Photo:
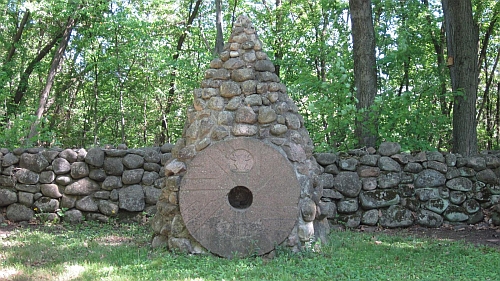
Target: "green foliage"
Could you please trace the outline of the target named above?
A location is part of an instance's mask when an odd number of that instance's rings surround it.
[[[500,252],[497,248],[481,247],[454,241],[418,238],[410,236],[390,236],[379,233],[364,233],[347,231],[331,233],[328,244],[322,246],[321,251],[307,251],[300,253],[293,253],[288,249],[280,247],[276,252],[276,257],[272,259],[256,257],[229,260],[207,255],[190,255],[169,252],[163,249],[151,249],[149,243],[151,238],[150,227],[146,225],[124,224],[99,224],[92,221],[79,225],[47,225],[34,228],[15,228],[9,235],[0,237],[0,245],[3,251],[0,257],[0,275],[10,280],[226,280],[437,280],[496,280],[498,268],[500,264]]]
[[[54,132],[48,126],[49,121],[48,118],[41,118],[39,126],[39,134],[31,138],[27,138],[30,127],[36,119],[36,116],[30,116],[21,114],[12,119],[10,119],[8,123],[0,134],[0,143],[3,143],[2,147],[13,149],[14,148],[22,147],[47,146],[59,145],[60,143]]]

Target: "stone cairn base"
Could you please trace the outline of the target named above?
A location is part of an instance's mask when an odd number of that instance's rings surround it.
[[[287,93],[286,88],[275,73],[275,67],[266,54],[252,24],[246,16],[240,16],[236,22],[229,40],[220,56],[212,60],[199,89],[194,89],[194,101],[187,111],[187,119],[182,138],[178,140],[172,151],[173,157],[164,168],[167,178],[157,205],[157,213],[152,222],[154,232],[153,247],[166,246],[170,249],[193,253],[211,252],[229,258],[232,254],[222,250],[230,244],[239,244],[239,248],[257,238],[257,254],[265,254],[273,249],[266,248],[265,253],[258,248],[270,244],[290,246],[295,252],[321,241],[325,242],[330,229],[323,208],[325,204],[319,200],[323,193],[322,181],[317,179],[322,170],[312,155],[313,145],[297,107]],[[188,191],[198,187],[192,184],[193,180],[206,179],[224,169],[223,165],[211,172],[196,167],[205,165],[209,168],[214,165],[197,162],[195,167],[191,165],[199,155],[217,163],[216,151],[210,148],[223,143],[219,148],[221,160],[236,161],[235,168],[228,169],[232,185],[244,181],[244,186],[225,186],[227,178],[221,177],[219,190],[214,182],[208,182],[209,190],[203,194],[208,197],[227,196],[231,201],[232,192],[239,196],[253,198],[253,205],[243,210],[229,202],[221,205],[213,204],[208,199],[206,204],[197,199],[188,199]],[[291,178],[292,186],[296,176],[297,190],[285,186],[280,193],[289,193],[282,201],[269,191],[274,186],[269,186],[260,190],[252,185],[253,179],[260,179],[262,175],[273,181],[284,176],[288,166],[293,173]],[[251,214],[257,228],[275,240],[260,242],[266,238],[248,230],[253,227],[239,222]],[[274,161],[257,150],[268,149],[272,159],[283,157],[287,163],[281,167],[272,167]],[[276,215],[282,211],[281,204],[288,209],[295,219],[288,230],[289,214],[281,220]],[[261,171],[258,175],[241,165],[250,162]],[[211,242],[200,242],[201,228],[208,232]],[[229,239],[227,245],[222,245],[217,233]],[[225,221],[224,226],[215,222],[218,213]],[[253,162],[255,158],[266,159],[263,163]],[[295,200],[297,205],[290,209],[290,200]],[[225,154],[223,147],[230,146],[232,150]],[[215,229],[204,228],[207,223],[214,225]],[[187,215],[188,209],[198,215]],[[238,204],[246,203],[243,198]],[[251,179],[246,179],[245,171]],[[185,222],[186,215],[190,220]],[[259,144],[250,141],[257,140]],[[279,228],[285,224],[285,229]]]

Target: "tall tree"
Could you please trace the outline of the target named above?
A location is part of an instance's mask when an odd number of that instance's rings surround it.
[[[222,27],[222,15],[221,4],[221,0],[215,0],[216,12],[216,40],[214,53],[219,55],[222,51],[224,46],[224,41]]]
[[[449,68],[452,87],[455,97],[453,103],[453,141],[452,150],[465,156],[477,154],[478,150],[477,137],[476,106],[478,83],[478,53],[479,29],[473,18],[471,0],[456,1],[450,0],[442,0],[442,5],[445,21],[445,25],[447,44],[447,64]]]
[[[375,35],[372,14],[371,0],[349,0],[349,6],[351,17],[354,66],[354,78],[356,90],[357,108],[361,115],[360,120],[356,120],[355,134],[358,140],[358,145],[363,146],[374,146],[376,141],[376,134],[373,129],[373,124],[369,124],[370,120],[370,115],[369,108],[374,102],[377,91],[376,56],[375,55]]]

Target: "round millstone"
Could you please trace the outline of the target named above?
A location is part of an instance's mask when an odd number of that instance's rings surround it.
[[[179,195],[179,204],[182,217],[189,232],[200,244],[213,253],[223,257],[262,255],[272,251],[276,245],[281,244],[289,235],[297,220],[300,188],[294,169],[288,160],[274,148],[258,140],[249,138],[237,138],[216,143],[203,150],[191,161],[181,184]]]

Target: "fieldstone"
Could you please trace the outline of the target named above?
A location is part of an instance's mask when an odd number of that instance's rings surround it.
[[[95,167],[102,167],[104,163],[105,156],[105,152],[102,149],[95,147],[88,150],[85,160],[86,163]]]
[[[78,179],[83,178],[89,176],[89,171],[90,173],[87,163],[83,162],[75,162],[71,164],[71,175],[73,179]]]
[[[361,216],[359,213],[355,213],[353,214],[340,214],[338,215],[338,219],[339,221],[344,223],[344,225],[348,228],[356,228],[360,225],[361,221]]]
[[[462,206],[468,214],[472,214],[478,212],[481,208],[480,204],[475,200],[473,199],[469,199],[465,201],[464,201],[462,205]]]
[[[144,186],[143,189],[144,189],[145,201],[146,204],[151,204],[153,205],[157,203],[160,196],[162,192],[162,190],[154,187],[152,186]]]
[[[109,199],[110,193],[110,192],[105,190],[102,190],[95,192],[93,195],[94,198],[99,199]]]
[[[120,209],[123,209],[129,211],[142,211],[145,206],[145,198],[143,188],[139,185],[132,185],[119,189],[119,205]]]
[[[444,175],[435,170],[430,169],[426,169],[424,170],[418,174],[414,184],[416,188],[422,188],[437,187],[445,185],[446,181],[446,179]]]
[[[316,216],[316,205],[314,201],[309,198],[305,197],[307,198],[302,198],[299,202],[299,207],[301,211],[302,217],[302,219],[306,222],[310,222],[314,220]]]
[[[239,123],[254,124],[257,120],[257,116],[256,114],[251,107],[247,106],[245,106],[237,109],[235,116],[235,122]]]
[[[233,127],[232,132],[235,136],[251,136],[256,135],[258,130],[256,126],[252,125],[244,124],[238,124]]]
[[[417,174],[421,172],[423,170],[423,166],[420,164],[415,162],[411,162],[406,165],[405,166],[403,170],[405,172]]]
[[[100,200],[98,204],[98,206],[99,212],[100,212],[107,216],[114,217],[112,216],[117,216],[119,210],[119,206],[112,202],[107,200]]]
[[[493,184],[491,185],[499,184],[499,180],[495,173],[490,169],[486,169],[479,171],[476,175],[477,180],[482,182],[486,184]]]
[[[381,226],[386,227],[392,228],[412,226],[413,222],[413,216],[411,211],[401,206],[394,205],[385,210],[382,211],[382,215],[380,221]]]
[[[386,156],[382,156],[379,160],[378,162],[378,166],[382,171],[395,172],[399,172],[401,171],[401,167],[400,164],[391,158]]]
[[[325,166],[332,164],[333,164],[337,161],[338,157],[335,153],[315,153],[314,156],[318,164]]]
[[[484,215],[483,211],[480,208],[480,210],[474,213],[469,215],[469,219],[467,220],[467,224],[475,224],[479,223],[483,221],[485,216]]]
[[[383,189],[395,187],[399,185],[401,181],[401,174],[399,173],[386,173],[388,174],[383,174],[381,175],[377,178],[378,186],[379,187]]]
[[[246,95],[251,95],[256,93],[257,80],[248,80],[243,82],[240,85],[242,93]]]
[[[32,193],[36,193],[40,192],[40,187],[39,185],[23,184],[18,184],[15,186],[16,190]]]
[[[29,221],[33,218],[35,213],[32,209],[27,206],[18,203],[14,203],[10,205],[9,205],[6,210],[6,218],[11,221],[14,222],[25,221]]]
[[[358,196],[358,195],[361,190],[362,184],[357,173],[353,172],[343,171],[336,176],[334,180],[334,188],[345,196],[350,197],[354,197]]]
[[[0,189],[0,207],[6,206],[10,206],[9,205],[17,202],[18,200],[16,192],[13,191],[8,189],[2,189],[4,188]]]
[[[362,178],[362,186],[363,190],[373,190],[377,188],[377,178],[371,177],[367,178]]]
[[[143,185],[150,186],[148,185],[153,185],[156,180],[160,178],[159,174],[156,172],[151,172],[145,171],[142,177],[142,181]]]
[[[86,196],[76,201],[75,206],[78,210],[85,212],[95,212],[99,210],[97,203],[93,197],[91,196]]]
[[[58,198],[62,197],[62,194],[60,193],[59,188],[56,184],[41,184],[40,187],[41,193],[45,196],[52,198]]]
[[[121,176],[124,170],[124,166],[123,163],[122,158],[116,157],[106,157],[104,161],[103,167],[107,175]]]
[[[357,211],[358,211],[358,202],[357,198],[346,198],[342,200],[340,200],[337,204],[337,209],[339,213],[353,213]]]
[[[83,213],[79,210],[75,209],[71,209],[71,210],[66,211],[64,217],[63,216],[63,221],[71,224],[78,224],[82,222],[84,218],[83,215]]]
[[[282,147],[286,154],[289,160],[295,162],[300,162],[300,163],[306,160],[307,156],[305,152],[303,147],[297,144],[293,143],[288,143]]]
[[[382,142],[379,147],[378,152],[380,155],[385,156],[391,156],[400,152],[401,148],[401,147],[399,143],[391,142]]]
[[[103,182],[106,178],[106,174],[104,170],[100,169],[95,169],[97,170],[91,170],[89,173],[89,178],[96,181],[101,182]]]
[[[464,208],[455,205],[451,205],[444,211],[443,215],[448,221],[453,222],[467,221],[469,218],[469,216]]]
[[[379,220],[379,212],[377,209],[373,209],[364,212],[361,218],[361,223],[365,225],[369,225],[372,226],[377,224]]]
[[[30,154],[26,153],[21,155],[19,163],[19,167],[27,169],[34,172],[39,173],[44,170],[48,165],[49,167],[49,163],[42,154],[38,153],[39,154]]]
[[[275,70],[275,68],[273,64],[270,60],[258,60],[255,65],[255,70],[260,71],[265,71],[274,72]]]
[[[123,186],[121,177],[115,176],[108,176],[104,181],[102,184],[102,189],[107,190],[111,190],[115,189],[120,188]]]
[[[472,177],[476,175],[476,171],[472,168],[466,167],[460,167],[458,170],[459,176],[466,177]]]
[[[48,197],[41,197],[41,198],[37,200],[34,204],[34,205],[38,210],[39,212],[46,213],[52,213],[59,209],[59,201],[56,199]]]
[[[18,182],[25,184],[36,184],[39,180],[39,174],[27,169],[23,168],[19,168],[16,173],[15,175],[17,179]]]
[[[33,193],[23,192],[18,192],[18,202],[29,207],[30,205],[31,207],[34,202],[34,195]],[[0,193],[0,198],[1,198],[1,194]],[[0,200],[1,202],[1,199]]]
[[[66,149],[61,152],[60,151],[59,157],[63,158],[72,163],[76,161],[77,161],[78,155],[74,150],[70,149]]]
[[[66,159],[62,158],[56,158],[52,163],[53,170],[56,175],[65,174],[71,171],[71,165]]]
[[[169,163],[165,166],[165,174],[167,177],[172,175],[180,173],[186,170],[186,166],[184,162],[179,161],[176,159],[175,159]]]
[[[14,165],[19,163],[19,158],[15,155],[12,153],[6,153],[8,154],[4,155],[2,161],[1,160],[2,167],[6,167]]]
[[[398,204],[400,201],[400,197],[397,191],[390,189],[386,190],[382,190],[362,191],[359,197],[360,202],[363,208],[368,209],[372,209],[386,207]]]
[[[438,214],[442,214],[447,208],[449,206],[449,202],[446,200],[440,198],[436,198],[434,199],[430,199],[423,204],[424,207],[429,210],[433,212]]]
[[[301,123],[300,119],[296,114],[290,113],[285,113],[284,118],[285,116],[285,123],[289,129],[293,130],[297,130],[301,127]]]
[[[260,106],[264,103],[263,102],[261,95],[257,94],[253,94],[248,96],[244,98],[244,104],[248,106]]]
[[[421,209],[417,212],[416,218],[416,222],[420,225],[426,227],[435,228],[440,227],[443,223],[443,217],[440,215],[428,210]]]
[[[16,178],[11,176],[0,176],[0,186],[5,187],[14,187],[16,184]]]
[[[231,72],[231,78],[232,80],[237,82],[241,82],[249,80],[254,80],[255,78],[255,73],[254,69],[250,68],[245,68],[241,69],[236,69],[232,71]]]
[[[347,171],[356,171],[356,168],[358,164],[358,160],[354,158],[349,158],[347,159],[340,159],[339,161],[339,165],[340,169]]]
[[[456,164],[457,160],[457,156],[455,154],[449,153],[445,155],[445,163],[446,163],[448,167],[454,167]]]
[[[134,169],[132,170],[126,170],[123,172],[122,179],[123,184],[129,185],[134,184],[140,183],[142,179],[143,173],[144,175],[144,170],[142,169]]]
[[[436,161],[428,161],[427,163],[427,167],[428,169],[432,169],[442,173],[445,174],[447,173],[448,167],[445,163],[440,162]]]
[[[100,188],[98,184],[92,180],[88,178],[84,178],[79,180],[68,185],[65,189],[64,193],[67,195],[82,195],[80,196],[88,195],[94,192],[99,190]]]
[[[55,180],[56,183],[63,186],[66,186],[72,183],[73,182],[72,178],[68,175],[58,175]]]
[[[360,158],[360,162],[362,165],[373,166],[377,166],[378,162],[379,158],[380,160],[380,155],[374,155],[366,154],[368,155],[364,155]]]
[[[275,121],[277,118],[276,112],[271,108],[266,106],[262,106],[264,107],[260,107],[258,117],[258,122],[261,124],[267,124]]]
[[[473,186],[472,181],[466,178],[462,177],[457,177],[459,178],[454,178],[446,182],[446,187],[448,187],[450,189],[458,191],[465,191],[463,192],[471,191]]]
[[[238,83],[231,81],[225,81],[227,82],[223,82],[220,87],[220,95],[223,97],[227,98],[231,98],[235,96],[239,96],[241,93],[241,89]]]
[[[324,173],[333,174],[331,175],[336,175],[340,172],[336,164],[331,164],[324,167]]]
[[[128,154],[122,160],[125,167],[129,169],[136,169],[142,167],[144,163],[144,158],[136,154]]]
[[[428,161],[435,161],[444,163],[445,162],[445,158],[441,152],[437,151],[429,151],[425,152],[427,160]]]
[[[55,179],[55,175],[53,171],[44,171],[40,173],[39,182],[42,183],[47,184],[52,183]]]
[[[274,124],[271,128],[270,133],[276,136],[282,135],[288,131],[288,127],[286,125],[278,124]]]
[[[439,190],[436,188],[422,188],[414,190],[417,197],[420,201],[427,201],[431,199],[435,199],[440,198]]]
[[[467,198],[465,193],[460,191],[455,191],[455,190],[450,192],[450,196],[449,198],[451,203],[458,205],[464,202],[466,199]]]
[[[477,156],[473,156],[475,157],[468,157],[467,160],[466,166],[472,168],[476,171],[480,171],[486,169],[486,161],[483,157]]]
[[[300,223],[299,221],[298,228],[298,234],[300,241],[305,242],[309,242],[314,236],[314,225],[312,221],[310,222],[306,222]]]

